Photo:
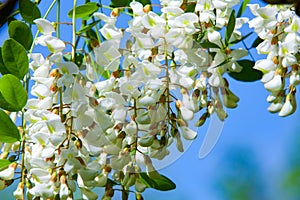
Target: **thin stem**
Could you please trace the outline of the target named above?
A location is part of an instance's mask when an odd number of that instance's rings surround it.
[[[60,0],[57,0],[56,15],[56,37],[59,38],[60,38],[60,7],[61,3],[60,5]]]
[[[57,0],[53,0],[53,2],[51,4],[43,17],[45,19],[47,17],[54,6]],[[33,43],[35,42],[33,42],[30,49],[29,52],[29,54],[31,54],[35,44]],[[39,30],[37,30],[36,35],[35,33],[34,40],[32,41],[35,41],[38,36],[39,32]]]
[[[242,43],[246,49],[248,51],[249,55],[254,62],[255,60],[253,56],[250,51],[250,50],[245,43],[243,39],[242,42]]]
[[[60,87],[59,90],[59,95],[60,99],[59,102],[60,100],[59,110],[61,122],[63,122],[63,96],[62,87]]]
[[[77,0],[74,0],[73,6],[72,21],[72,47],[73,45],[72,52],[72,60],[75,61],[75,54],[76,48],[75,50],[76,44],[76,17],[75,19],[76,12],[76,8]]]
[[[22,191],[22,200],[26,199],[25,198],[25,188],[26,184],[25,179],[25,169],[26,171],[25,166],[25,142],[26,144],[25,133],[26,123],[24,115],[24,112],[22,112],[22,119],[23,123],[22,128],[23,129],[22,134],[22,144],[21,142],[22,151],[21,149],[22,155],[21,172],[21,183],[23,184]]]

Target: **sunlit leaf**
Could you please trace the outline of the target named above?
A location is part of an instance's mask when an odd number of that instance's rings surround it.
[[[80,30],[76,33],[80,34],[85,32],[91,29],[98,24],[101,20],[97,20],[93,22],[80,28]]]
[[[36,4],[29,0],[19,0],[19,7],[20,13],[23,19],[27,22],[33,24],[33,20],[34,20],[41,17],[41,14],[39,9],[36,5]]]
[[[77,7],[76,6],[75,18],[80,18],[87,19],[95,12],[99,9],[99,5],[95,2],[88,2],[88,3],[81,5]],[[68,17],[71,18],[72,18],[73,14],[73,9],[71,9],[68,13]]]
[[[18,130],[16,126],[10,118],[4,111],[0,109],[0,142],[11,143],[13,143],[20,140],[20,138],[21,138]],[[5,161],[2,161],[4,165],[5,163],[6,165]]]
[[[18,42],[23,45],[23,47],[27,50],[29,50],[31,46],[33,41],[33,37],[30,29],[26,24],[20,21],[16,20],[9,23],[9,25],[8,32],[10,37],[14,39]]]
[[[162,191],[166,191],[175,189],[176,187],[175,183],[165,176],[160,174],[159,175],[159,176],[155,178],[151,178],[146,174],[148,173],[139,173],[141,181],[147,186],[147,187]]]
[[[2,49],[0,46],[0,73],[3,74],[8,74],[9,72],[5,66],[3,61],[2,54]]]
[[[231,15],[230,15],[228,23],[226,28],[225,37],[225,45],[228,46],[228,43],[231,36],[234,30],[236,21],[235,12],[236,11],[232,10]]]
[[[0,79],[0,107],[6,110],[11,111],[20,111],[25,105],[27,101],[27,94],[25,90],[20,82],[18,78],[13,75],[9,74],[5,74],[7,75],[3,75]]]
[[[28,72],[29,67],[29,63],[26,51],[24,47],[14,39],[11,38],[6,40],[5,41],[1,49],[2,53],[3,62],[6,68],[10,73],[14,75],[20,79],[23,79],[24,75]]]
[[[250,60],[239,60],[241,61],[237,61],[242,67],[242,68],[241,72],[232,72],[228,73],[231,77],[239,81],[248,82],[252,82],[261,79],[263,74],[259,71],[253,68],[255,62],[254,62]]]
[[[4,159],[0,159],[0,170],[7,168],[11,162],[8,160]]]
[[[200,44],[202,48],[216,48],[220,49],[220,48],[217,44],[207,41],[204,42]]]
[[[130,5],[128,4],[132,1],[128,0],[111,0],[110,6],[113,7],[125,7]]]
[[[176,187],[175,183],[165,176],[160,174],[161,177],[157,179],[154,179],[155,184],[153,188],[161,191],[166,191],[175,189]]]
[[[247,7],[247,4],[251,3],[250,2],[250,0],[244,0],[240,7],[240,8],[237,14],[237,18],[241,17]]]

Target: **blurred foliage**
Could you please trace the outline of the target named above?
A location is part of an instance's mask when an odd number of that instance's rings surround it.
[[[256,160],[255,161],[256,156],[250,150],[243,148],[232,148],[225,153],[224,160],[221,161],[222,170],[218,174],[219,178],[216,182],[216,188],[220,195],[220,199],[225,200],[261,200],[265,199],[265,188],[262,181],[260,173],[261,173],[260,168]]]

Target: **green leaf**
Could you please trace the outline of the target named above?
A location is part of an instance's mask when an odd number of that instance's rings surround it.
[[[162,191],[166,191],[175,189],[176,187],[175,183],[165,176],[160,174],[159,175],[159,176],[155,178],[151,178],[146,174],[148,173],[142,172],[144,173],[139,173],[140,179],[147,187]]]
[[[148,4],[152,5],[151,4],[151,0],[136,0],[139,2],[144,6]]]
[[[154,181],[146,174],[148,173],[143,172],[141,173],[139,173],[140,178],[141,182],[142,182],[149,188],[153,188],[155,185]]]
[[[253,43],[251,47],[252,48],[256,48],[259,44],[263,42],[264,40],[259,37],[257,37]]]
[[[101,20],[97,20],[93,22],[80,28],[80,30],[76,33],[80,34],[85,32],[91,29],[98,24]]]
[[[162,191],[165,191],[172,190],[176,188],[176,184],[171,180],[165,176],[163,175],[159,175],[162,176],[158,179],[154,179],[155,185],[156,186],[152,188]]]
[[[195,5],[195,3],[187,2],[183,1],[185,2],[183,5],[185,4],[186,8],[185,7],[185,12],[195,12],[196,3]]]
[[[249,0],[244,0],[240,7],[240,8],[237,14],[237,18],[241,17],[247,7],[247,4],[251,1]]]
[[[234,44],[238,43],[242,41],[251,35],[253,32],[251,32],[249,33],[241,38],[241,39],[230,42],[230,46],[232,44]]]
[[[10,39],[5,40],[3,45],[2,48],[2,52],[3,62],[6,68],[9,72],[17,77],[21,80],[28,71],[29,65],[29,63],[26,51],[24,47],[14,39],[10,38]]]
[[[8,167],[11,162],[8,160],[4,159],[0,159],[0,171]]]
[[[2,54],[2,50],[1,49],[3,48],[0,47],[0,72],[2,75],[6,74],[10,73],[9,72],[5,66],[3,61]]]
[[[130,5],[128,4],[132,1],[128,0],[111,0],[110,6],[115,8],[116,7],[125,7]]]
[[[29,0],[19,0],[19,7],[20,13],[23,19],[27,22],[32,24],[34,23],[33,20],[34,20],[41,17],[41,14],[39,8],[36,6],[37,5]]]
[[[231,14],[229,18],[229,19],[225,33],[225,45],[228,46],[228,43],[232,34],[233,33],[236,21],[235,12],[236,11],[232,10]]]
[[[20,134],[17,127],[16,126],[10,118],[4,111],[0,109],[0,142],[11,143],[13,143],[19,141],[21,138]],[[5,165],[5,161],[1,161],[4,163]]]
[[[232,72],[228,73],[231,77],[239,81],[248,82],[252,82],[261,79],[263,74],[259,71],[253,68],[253,67],[255,64],[256,63],[250,60],[239,60],[241,61],[237,61],[240,66],[242,66],[242,68],[241,72]]]
[[[202,48],[216,48],[220,49],[220,47],[216,44],[208,41],[204,41],[206,42],[200,43],[200,44]]]
[[[25,49],[28,50],[30,49],[33,41],[33,37],[31,31],[31,29],[24,23],[20,21],[16,20],[11,22],[10,21],[8,31],[10,38],[12,38],[14,39],[21,44],[22,44]]]
[[[76,7],[75,18],[78,18],[87,19],[95,12],[99,9],[99,5],[95,2],[88,2],[88,3]],[[73,9],[71,9],[68,13],[68,17],[71,18],[72,18],[73,14]]]
[[[5,74],[7,75],[3,75],[0,79],[0,107],[6,110],[11,111],[20,111],[26,105],[27,99],[27,94],[25,90],[20,82],[18,78],[13,75],[9,74]]]

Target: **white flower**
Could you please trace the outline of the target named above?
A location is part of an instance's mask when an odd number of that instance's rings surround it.
[[[9,164],[11,165],[7,168],[1,171],[0,172],[0,178],[4,180],[9,180],[13,179],[16,166],[16,165]]]
[[[187,140],[192,140],[196,138],[197,136],[197,132],[196,132],[192,130],[186,126],[180,126],[179,129],[182,136]]]
[[[119,51],[118,50],[119,47],[117,43],[112,40],[107,40],[109,41],[105,41],[98,47],[94,48],[94,51],[96,59],[97,64],[104,67],[105,71],[106,70],[116,71],[119,67],[121,55]]]
[[[295,94],[291,93],[290,93],[286,96],[285,101],[278,115],[282,117],[283,117],[293,114],[296,110],[296,103]]]
[[[37,25],[39,32],[40,32],[45,35],[51,35],[54,31],[55,33],[55,31],[54,27],[52,23],[46,19],[40,18],[33,20],[33,22]]]

